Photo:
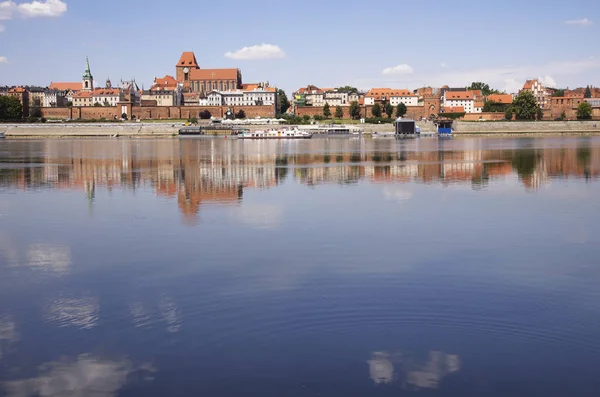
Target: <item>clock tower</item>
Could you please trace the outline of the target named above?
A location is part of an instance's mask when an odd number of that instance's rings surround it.
[[[89,60],[86,56],[86,69],[83,76],[82,83],[82,90],[87,91],[93,91],[94,88],[93,83],[93,77],[91,73],[89,64]]]
[[[196,69],[200,69],[197,63],[195,56],[193,52],[183,52],[179,61],[176,66],[176,80],[180,83],[187,83],[191,80],[190,75],[192,70]]]

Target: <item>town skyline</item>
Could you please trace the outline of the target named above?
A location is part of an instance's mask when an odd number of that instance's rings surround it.
[[[32,85],[47,86],[53,81],[73,81],[79,79],[85,58],[89,56],[97,81],[135,78],[140,86],[151,87],[154,78],[173,73],[173,61],[184,51],[194,51],[202,68],[241,68],[247,81],[267,81],[289,94],[308,84],[329,87],[350,85],[365,91],[374,87],[384,87],[412,89],[425,86],[465,86],[474,81],[484,81],[500,91],[517,92],[525,80],[537,78],[546,85],[560,88],[599,85],[600,52],[589,45],[589,38],[597,36],[600,7],[595,1],[583,0],[549,6],[541,1],[526,2],[507,1],[500,7],[464,0],[461,7],[436,1],[421,5],[382,1],[375,7],[351,0],[343,6],[306,1],[305,9],[299,10],[265,1],[252,2],[230,1],[223,5],[179,1],[170,11],[178,15],[182,9],[188,15],[222,15],[222,18],[207,18],[200,24],[191,24],[181,33],[172,33],[171,25],[164,22],[164,12],[158,2],[148,2],[142,19],[136,11],[139,1],[122,4],[114,0],[106,0],[102,5],[58,0],[41,1],[0,1],[0,85]],[[78,30],[89,32],[63,46],[56,44]],[[132,33],[124,35],[122,30],[113,27],[130,24]],[[489,19],[493,14],[498,31],[492,31]],[[225,8],[236,12],[222,14]]]

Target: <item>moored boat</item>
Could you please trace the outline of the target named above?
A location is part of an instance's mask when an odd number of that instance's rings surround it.
[[[0,139],[4,138],[5,136],[4,132],[2,131],[0,131]]]
[[[359,128],[349,127],[342,125],[328,124],[330,125],[322,125],[315,128],[308,130],[313,133],[314,137],[350,137],[357,136],[361,135],[363,131]]]
[[[271,129],[267,130],[247,131],[243,131],[237,134],[237,139],[310,139],[314,135],[310,132],[300,130],[296,128],[291,129]]]

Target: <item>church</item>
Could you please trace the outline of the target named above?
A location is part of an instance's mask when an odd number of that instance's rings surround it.
[[[194,52],[183,52],[176,66],[176,78],[177,82],[183,85],[185,91],[198,93],[200,97],[206,97],[212,90],[221,91],[234,91],[243,88],[241,71],[235,68],[223,69],[203,69],[198,65]]]

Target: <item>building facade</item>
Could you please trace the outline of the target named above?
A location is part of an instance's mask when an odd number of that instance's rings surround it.
[[[176,76],[175,78],[178,83],[182,84],[185,91],[198,93],[202,96],[206,96],[213,91],[232,91],[241,88],[242,84],[242,77],[240,69],[201,69],[197,62],[193,52],[183,52],[179,60],[176,65]]]
[[[521,92],[528,91],[532,93],[536,100],[537,105],[543,109],[548,108],[551,104],[551,98],[553,90],[546,87],[537,79],[527,80],[522,88]]]
[[[402,103],[407,106],[419,106],[419,96],[411,91],[404,89],[376,88],[374,88],[365,93],[365,105],[373,105],[378,102],[381,105],[385,103],[389,103],[393,106],[396,106]]]

